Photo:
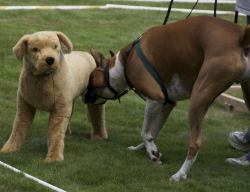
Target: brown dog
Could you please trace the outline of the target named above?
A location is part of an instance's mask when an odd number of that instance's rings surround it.
[[[96,61],[98,66],[91,75],[90,80],[90,91],[86,96],[90,95],[94,96],[88,101],[94,103],[101,103],[108,99],[117,98],[121,92],[128,88],[128,82],[124,77],[124,65],[126,65],[126,72],[128,79],[131,83],[147,100],[144,121],[142,131],[142,137],[144,142],[136,147],[129,147],[133,150],[145,147],[151,159],[160,163],[161,156],[155,144],[158,135],[167,118],[177,101],[190,98],[189,121],[191,132],[190,137],[189,148],[186,160],[178,172],[171,177],[171,180],[178,181],[186,178],[189,171],[196,158],[201,145],[201,123],[209,107],[216,97],[226,90],[230,86],[235,82],[241,83],[247,105],[250,107],[250,64],[249,60],[250,30],[250,26],[245,28],[231,22],[222,19],[205,16],[199,16],[163,26],[154,27],[146,31],[140,39],[140,43],[141,49],[146,57],[158,72],[162,80],[167,91],[165,95],[163,90],[144,65],[136,48],[130,44],[119,51],[116,55],[109,59],[104,58],[102,55],[93,50],[91,51]],[[125,53],[131,48],[130,54]],[[109,77],[107,82],[107,73],[109,73]],[[110,87],[118,93],[117,95]],[[104,70],[110,67],[110,70]],[[164,99],[168,96],[168,100]]]
[[[90,74],[96,66],[96,64],[92,56],[88,53],[76,51],[71,52],[72,48],[72,44],[65,34],[58,32],[52,32],[45,31],[23,36],[18,42],[13,49],[16,58],[24,62],[19,81],[19,87],[17,93],[17,111],[11,135],[9,139],[0,151],[3,152],[11,152],[19,150],[28,128],[31,124],[35,115],[36,109],[38,109],[50,112],[48,135],[48,152],[45,161],[47,162],[63,160],[64,138],[67,127],[69,127],[69,121],[72,114],[75,99],[86,90],[88,83]],[[92,123],[93,129],[93,133],[92,137],[95,139],[102,138],[107,138],[104,119],[104,105],[97,106],[87,105],[89,118]],[[63,55],[61,49],[61,43],[69,54]]]

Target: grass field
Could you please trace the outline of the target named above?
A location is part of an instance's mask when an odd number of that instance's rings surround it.
[[[81,102],[80,97],[77,102],[75,112],[71,121],[72,135],[66,136],[64,154],[65,158],[64,162],[47,164],[43,163],[47,150],[47,136],[48,114],[44,112],[38,112],[20,151],[15,153],[7,154],[0,154],[0,160],[67,191],[78,192],[86,191],[95,192],[145,192],[166,191],[219,192],[223,191],[240,192],[249,191],[250,185],[249,181],[250,175],[249,168],[245,168],[228,164],[224,161],[227,157],[240,156],[242,153],[232,149],[227,142],[228,133],[233,130],[246,130],[250,124],[249,114],[236,112],[228,113],[220,104],[214,104],[209,110],[203,123],[203,145],[196,162],[192,168],[188,179],[179,183],[169,181],[170,176],[178,170],[184,161],[187,151],[189,135],[188,118],[188,112],[189,101],[179,102],[163,129],[157,142],[159,149],[163,155],[163,165],[157,165],[150,161],[145,151],[132,152],[127,150],[128,146],[141,143],[140,134],[144,111],[145,102],[132,93],[131,93],[121,98],[121,105],[116,101],[106,103],[106,124],[109,136],[109,140],[96,142],[90,140],[91,127],[86,118],[85,106]],[[161,25],[165,16],[165,12],[147,11],[137,11],[113,9],[104,10],[94,9],[92,10],[65,11],[59,10],[10,11],[0,11],[0,123],[0,147],[6,142],[10,134],[16,110],[16,95],[17,85],[22,63],[16,60],[12,52],[12,48],[22,35],[43,30],[61,31],[68,35],[74,46],[74,50],[80,50],[89,51],[90,48],[94,48],[108,56],[108,50],[111,49],[116,52],[127,44],[135,39],[148,28],[155,25]],[[5,168],[0,167],[0,192],[37,192],[52,191]],[[16,0],[6,1],[0,0],[0,5],[76,5],[80,4],[91,5],[99,5],[115,2],[110,1],[86,0],[59,1],[53,0],[40,1],[24,0],[20,1]],[[170,22],[185,18],[186,14],[172,12]],[[168,7],[166,3],[130,3],[128,4]],[[219,5],[219,10],[234,10],[234,5]],[[198,5],[198,9],[212,9],[213,5],[209,4]],[[192,4],[181,4],[176,3],[174,7],[192,7]],[[234,16],[218,16],[232,21]],[[240,17],[240,23],[245,26],[245,17]],[[114,3],[127,4],[124,2],[116,2]]]

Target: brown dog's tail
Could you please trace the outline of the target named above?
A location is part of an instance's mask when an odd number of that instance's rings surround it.
[[[249,47],[250,45],[250,25],[246,26],[248,27],[245,27],[243,36],[240,42],[240,46],[244,48]]]

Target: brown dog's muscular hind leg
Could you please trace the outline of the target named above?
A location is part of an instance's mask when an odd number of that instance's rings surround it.
[[[233,64],[229,62],[225,62],[225,60],[212,60],[214,61],[209,63],[205,63],[199,74],[192,91],[190,106],[189,113],[190,135],[189,148],[187,156],[185,161],[182,166],[176,174],[172,175],[170,180],[175,181],[179,181],[186,178],[189,171],[196,159],[197,155],[202,143],[201,134],[201,127],[202,121],[209,107],[217,96],[226,90],[232,83],[236,81],[237,77],[233,74],[237,74],[237,71],[230,71],[236,68],[230,68],[220,63],[225,63],[228,65]],[[222,67],[219,69],[216,67],[218,66]]]
[[[26,135],[27,131],[31,124],[34,118],[36,110],[24,101],[20,94],[21,93],[18,93],[17,98],[17,111],[16,116],[14,121],[11,135],[8,140],[3,147],[2,146],[1,152],[12,152],[17,151],[19,150],[24,139]]]

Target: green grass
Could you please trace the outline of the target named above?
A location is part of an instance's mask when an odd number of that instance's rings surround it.
[[[227,142],[228,133],[233,130],[245,130],[249,124],[249,114],[235,112],[229,113],[224,110],[223,106],[216,104],[212,105],[203,123],[203,146],[187,180],[180,183],[169,182],[169,177],[179,169],[185,158],[189,140],[188,111],[189,101],[179,102],[163,129],[157,142],[159,149],[163,154],[163,166],[157,165],[150,161],[145,151],[132,152],[127,150],[127,146],[138,144],[141,142],[140,134],[144,111],[145,102],[132,93],[131,93],[122,98],[121,105],[116,101],[106,103],[106,124],[109,135],[109,140],[96,142],[90,140],[91,125],[86,121],[85,108],[79,98],[71,123],[72,135],[66,136],[64,154],[65,158],[64,162],[47,164],[43,163],[47,150],[47,137],[48,114],[44,112],[37,113],[35,120],[30,129],[20,152],[8,154],[0,154],[0,160],[43,180],[66,190],[76,192],[89,191],[93,192],[106,191],[124,192],[181,191],[216,191],[238,191],[242,192],[249,191],[250,186],[249,179],[250,175],[249,168],[228,165],[225,161],[226,157],[243,155],[242,153],[232,149]],[[62,11],[58,10],[28,11],[0,11],[0,98],[0,147],[6,142],[10,134],[16,110],[16,93],[19,75],[22,65],[21,61],[16,61],[12,53],[12,48],[22,35],[42,30],[54,30],[63,31],[72,40],[75,50],[89,51],[90,48],[94,48],[108,56],[108,50],[112,49],[116,52],[140,35],[148,28],[155,25],[161,25],[165,16],[165,12],[117,10],[119,9],[96,10]],[[0,166],[0,191],[23,192],[39,192],[50,191],[40,185]],[[1,1],[0,5],[31,5],[86,4],[99,5],[111,2],[94,0],[82,1],[77,0],[69,1],[38,1],[25,0],[21,1]],[[187,14],[173,13],[170,18],[170,22],[185,18]],[[167,4],[159,3],[130,3],[135,4],[167,7]],[[234,16],[218,16],[232,21]],[[240,17],[240,23],[245,26],[245,17]],[[178,4],[179,8],[189,6],[191,4]],[[213,5],[199,5],[203,8],[209,8]],[[233,6],[222,6],[225,11]]]

